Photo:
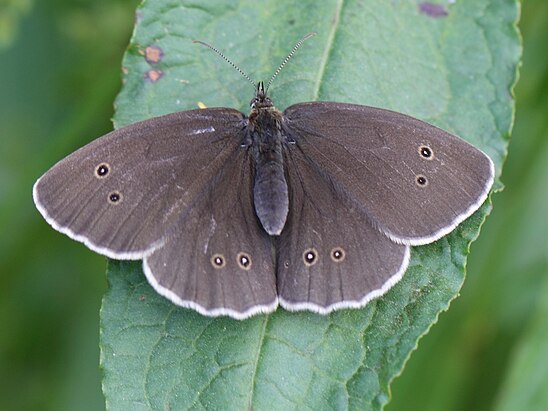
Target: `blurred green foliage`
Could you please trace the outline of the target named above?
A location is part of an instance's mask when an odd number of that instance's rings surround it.
[[[105,259],[49,228],[32,205],[31,188],[35,179],[59,158],[111,129],[112,103],[120,87],[120,62],[131,31],[136,0],[53,0],[47,1],[11,0],[0,7],[0,302],[0,410],[96,410],[104,408],[99,367],[99,309],[105,286]],[[419,344],[402,375],[393,385],[393,399],[387,410],[415,410],[513,409],[510,404],[519,404],[523,410],[548,409],[540,393],[548,391],[548,359],[546,355],[548,319],[548,218],[548,165],[548,52],[548,3],[544,0],[529,0],[524,3],[521,27],[524,39],[524,62],[516,91],[517,105],[516,121],[509,156],[502,178],[508,188],[493,197],[494,209],[469,257],[468,276],[459,298]]]
[[[30,9],[32,4],[32,0],[3,0],[0,4],[0,50],[7,48],[11,45],[18,33],[20,19],[27,14]]]
[[[120,87],[122,55],[130,37],[137,0],[80,0],[18,1],[28,6],[25,14],[14,14],[18,0],[12,0],[0,7],[0,23],[10,19],[12,38],[3,37],[0,49],[0,369],[0,410],[104,410],[99,363],[99,311],[102,295],[106,287],[104,258],[88,251],[85,247],[53,231],[41,218],[33,206],[31,193],[33,181],[56,161],[75,149],[112,128],[113,101]]]

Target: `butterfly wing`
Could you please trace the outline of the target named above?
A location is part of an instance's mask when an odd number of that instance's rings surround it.
[[[324,102],[301,103],[290,107],[284,113],[284,123],[285,131],[314,164],[326,173],[327,177],[338,183],[343,191],[357,204],[362,207],[373,224],[396,242],[413,245],[430,243],[452,231],[457,225],[477,210],[487,197],[494,178],[494,166],[488,156],[463,140],[429,124],[402,114],[382,109],[350,104]]]
[[[177,228],[162,246],[144,259],[144,271],[149,281],[157,291],[179,305],[195,309],[201,313],[208,316],[225,315],[240,319],[246,318],[256,313],[273,311],[277,305],[277,297],[274,268],[270,238],[260,225],[254,213],[252,194],[252,170],[251,159],[246,149],[238,147],[238,152],[225,166],[218,176],[216,184],[210,186],[197,198],[187,214],[176,224]]]
[[[228,109],[206,109],[175,113],[137,123],[112,132],[90,143],[57,163],[35,183],[33,194],[36,206],[48,222],[56,229],[85,244],[95,251],[112,258],[121,259],[139,259],[150,253],[164,242],[166,234],[203,189],[210,184],[226,162],[239,148],[242,132],[243,116],[239,111]]]
[[[289,191],[290,207],[286,224],[279,238],[278,249],[277,280],[280,304],[290,310],[307,309],[325,314],[335,309],[363,307],[370,300],[383,294],[403,277],[409,261],[409,247],[394,242],[375,228],[362,210],[355,206],[335,180],[330,179],[301,149],[299,145],[287,145],[285,152],[285,159]]]

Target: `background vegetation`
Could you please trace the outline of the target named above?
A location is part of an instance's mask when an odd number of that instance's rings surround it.
[[[0,7],[0,254],[0,409],[43,410],[104,409],[100,385],[101,375],[98,365],[98,312],[106,285],[103,258],[50,229],[35,210],[31,198],[31,184],[53,162],[97,136],[111,130],[112,102],[120,87],[120,62],[131,31],[136,0],[57,0],[42,2],[27,0],[7,0]],[[401,377],[393,384],[393,399],[388,410],[419,410],[504,409],[548,409],[548,335],[548,268],[547,263],[548,151],[548,55],[545,51],[548,38],[548,4],[542,0],[527,0],[523,6],[521,28],[524,38],[524,64],[516,91],[517,105],[516,122],[509,156],[502,178],[508,189],[493,197],[494,209],[469,257],[468,276],[460,297],[420,343]]]

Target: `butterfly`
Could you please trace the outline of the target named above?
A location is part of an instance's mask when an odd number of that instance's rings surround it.
[[[410,246],[428,244],[446,235],[481,206],[489,194],[494,178],[494,164],[486,154],[454,135],[410,116],[379,108],[336,102],[305,102],[279,112],[268,95],[268,86],[308,35],[299,41],[267,84],[254,82],[218,50],[208,45],[256,86],[249,116],[231,108],[207,108],[174,113],[132,124],[102,136],[57,163],[34,184],[33,195],[37,208],[51,226],[102,255],[119,260],[143,260],[143,272],[154,289],[174,303],[209,316],[227,315],[237,319],[274,311],[280,305],[289,310],[308,310],[323,314],[342,308],[358,308],[384,293],[403,277],[410,259]]]

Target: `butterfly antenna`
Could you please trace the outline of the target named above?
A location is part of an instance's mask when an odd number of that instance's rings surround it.
[[[216,48],[209,44],[199,40],[193,40],[193,43],[197,43],[207,47],[215,52],[228,63],[234,68],[256,88],[257,84],[241,69],[234,63],[229,59],[220,51]]]
[[[273,75],[269,81],[266,88],[265,95],[273,81],[281,71],[283,68],[296,52],[302,44],[305,41],[310,38],[316,35],[317,34],[313,32],[308,34],[299,40],[295,45],[291,51],[278,68]]]

